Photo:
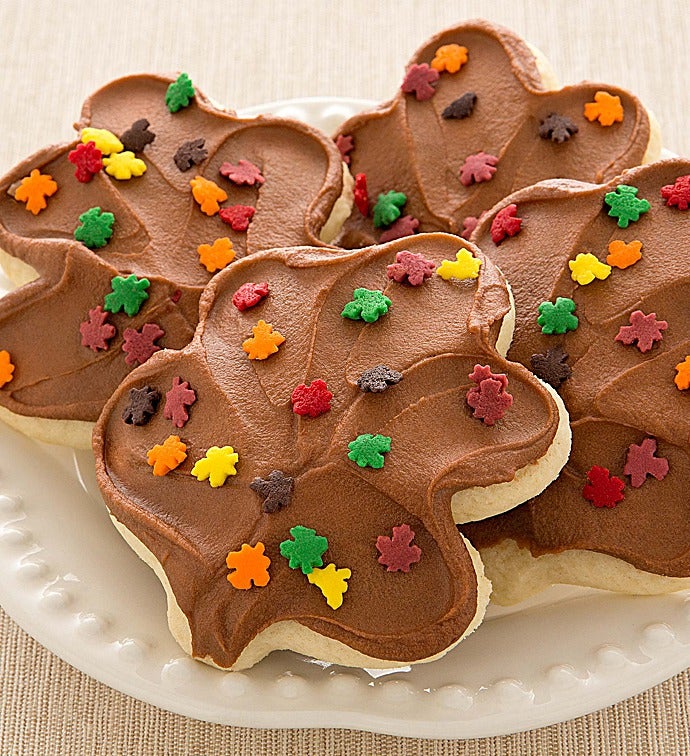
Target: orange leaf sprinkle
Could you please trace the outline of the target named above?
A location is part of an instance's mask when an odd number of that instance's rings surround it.
[[[186,445],[180,440],[179,436],[171,435],[162,444],[156,445],[148,452],[147,456],[148,464],[153,467],[153,474],[156,476],[163,476],[180,465],[187,458],[186,449]]]
[[[266,586],[271,579],[268,571],[271,561],[264,553],[265,547],[261,541],[253,547],[245,543],[241,547],[240,551],[229,552],[226,560],[227,568],[236,570],[227,575],[227,579],[235,588],[245,590],[252,588],[252,581],[255,586]]]
[[[632,265],[640,260],[642,256],[641,251],[642,243],[636,240],[626,243],[621,240],[614,240],[609,244],[608,249],[607,263],[620,269],[624,269]]]
[[[26,209],[35,215],[47,207],[45,198],[53,195],[59,187],[49,174],[41,174],[38,169],[33,169],[28,177],[23,178],[20,185],[16,190],[14,195],[16,200],[26,203]]]
[[[11,361],[9,352],[2,350],[0,352],[0,388],[12,380],[15,367]]]
[[[675,368],[677,372],[674,381],[679,390],[686,390],[690,388],[690,355],[688,355],[683,362],[676,365]]]
[[[235,259],[235,253],[231,240],[227,237],[223,237],[215,240],[212,245],[206,244],[201,244],[197,249],[201,263],[205,266],[208,272],[212,273],[224,268]]]
[[[594,102],[586,103],[584,109],[584,116],[591,122],[598,120],[602,126],[611,126],[615,122],[622,122],[624,113],[623,107],[619,96],[615,96],[605,91],[596,91],[594,98]]]
[[[258,324],[251,329],[254,336],[244,341],[242,345],[243,350],[247,353],[250,359],[255,359],[262,360],[267,358],[278,351],[278,346],[285,341],[285,337],[278,331],[273,332],[273,326],[267,323],[263,320],[259,320]]]
[[[457,73],[468,60],[468,52],[466,47],[455,44],[450,44],[439,47],[436,51],[435,56],[431,62],[430,67],[440,72],[445,71],[451,73]]]
[[[224,202],[227,198],[227,193],[212,181],[199,176],[197,176],[190,181],[193,196],[203,212],[209,216],[215,215],[220,209],[219,202]]]

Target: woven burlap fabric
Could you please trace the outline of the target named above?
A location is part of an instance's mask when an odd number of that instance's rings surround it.
[[[428,35],[463,18],[483,16],[513,28],[547,54],[563,84],[588,79],[612,82],[635,91],[660,120],[666,147],[690,155],[690,86],[686,47],[690,34],[689,1],[613,0],[606,2],[487,0],[454,3],[354,0],[339,2],[296,0],[280,3],[266,1],[169,2],[1,0],[0,5],[0,95],[1,109],[0,173],[40,146],[72,138],[71,126],[86,95],[107,81],[128,72],[186,70],[208,95],[233,108],[297,96],[344,96],[382,100],[393,94],[407,58]],[[190,754],[194,756],[225,754],[369,754],[559,754],[672,755],[688,753],[690,675],[687,671],[662,685],[618,705],[577,720],[510,737],[461,742],[413,740],[340,730],[267,731],[209,725],[165,712],[114,691],[80,673],[38,645],[0,611],[0,756],[108,754]]]

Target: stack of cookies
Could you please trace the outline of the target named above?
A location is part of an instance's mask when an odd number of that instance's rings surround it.
[[[690,520],[685,502],[690,481],[690,264],[690,161],[660,160],[659,130],[636,96],[605,83],[558,87],[543,56],[508,30],[475,20],[437,34],[416,52],[393,100],[344,122],[332,138],[296,121],[267,117],[244,119],[214,106],[187,76],[129,76],[97,90],[84,105],[74,142],[35,153],[0,180],[0,260],[17,288],[0,300],[0,418],[39,440],[93,448],[99,484],[113,523],[134,551],[154,569],[167,594],[169,629],[188,654],[223,669],[247,669],[275,649],[290,649],[339,665],[391,668],[438,658],[480,626],[489,600],[511,604],[557,582],[642,594],[690,588]]]

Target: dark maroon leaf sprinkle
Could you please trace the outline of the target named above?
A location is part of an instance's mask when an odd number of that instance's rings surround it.
[[[126,353],[125,362],[129,365],[142,364],[146,362],[153,354],[162,348],[155,344],[155,341],[163,336],[165,332],[156,323],[148,323],[142,326],[141,331],[131,328],[127,328],[123,333],[124,341],[121,349]]]
[[[263,499],[263,503],[262,508],[265,513],[274,513],[288,506],[292,497],[294,486],[294,478],[286,475],[281,471],[273,470],[265,480],[257,476],[249,486],[254,491]]]
[[[380,393],[386,390],[390,385],[394,385],[400,382],[403,378],[402,373],[398,372],[387,367],[386,365],[380,364],[363,372],[357,382],[357,386],[364,392]]]
[[[122,414],[122,418],[125,423],[138,426],[146,425],[157,410],[161,396],[160,392],[148,385],[138,388],[131,388],[129,394],[129,401]]]
[[[208,152],[204,147],[206,141],[202,138],[196,139],[185,142],[179,147],[174,156],[174,160],[180,171],[184,172],[190,169],[195,165],[198,165],[206,159]]]
[[[539,129],[539,136],[544,139],[548,139],[559,144],[570,140],[571,136],[578,132],[578,127],[570,118],[556,113],[551,113],[541,121]]]
[[[463,119],[469,117],[472,113],[476,104],[477,96],[474,92],[467,92],[446,107],[442,113],[443,119]]]
[[[572,375],[572,369],[567,363],[569,355],[559,347],[547,349],[546,353],[533,354],[530,359],[532,371],[536,376],[556,389],[558,389],[562,383]]]
[[[142,152],[146,146],[154,141],[156,134],[149,130],[150,123],[146,118],[136,120],[129,129],[123,133],[120,139],[123,145],[124,149],[136,153]]]
[[[171,420],[176,428],[183,428],[189,418],[187,408],[194,404],[197,398],[196,393],[190,386],[187,381],[183,381],[181,377],[174,376],[171,389],[166,394],[166,401],[164,409],[164,414],[165,418]]]

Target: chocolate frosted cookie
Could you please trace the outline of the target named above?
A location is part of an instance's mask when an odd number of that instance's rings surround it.
[[[517,308],[515,338],[509,355],[558,388],[571,416],[573,436],[572,456],[558,479],[539,496],[511,512],[464,528],[463,533],[481,550],[498,602],[512,603],[553,583],[571,583],[635,593],[665,592],[690,587],[690,310],[690,161],[677,159],[632,169],[602,187],[572,182],[545,182],[512,195],[494,209],[476,230],[476,240],[511,281]],[[493,243],[494,225],[509,206],[522,227],[514,237]]]
[[[622,170],[658,157],[661,139],[636,96],[608,84],[584,83],[557,89],[540,56],[512,32],[484,21],[469,21],[433,36],[412,56],[398,94],[390,101],[353,117],[340,126],[335,139],[356,179],[355,208],[343,228],[339,243],[347,247],[357,247],[427,231],[446,230],[468,237],[482,213],[513,191],[545,179],[561,177],[602,183]]]
[[[108,397],[130,370],[160,348],[181,348],[191,339],[197,322],[199,293],[217,271],[248,254],[277,245],[319,244],[332,238],[349,211],[350,184],[344,179],[340,155],[330,139],[302,123],[271,117],[243,119],[213,106],[182,73],[177,79],[151,75],[128,76],[105,86],[86,100],[77,128],[79,138],[71,144],[49,147],[28,158],[0,180],[0,245],[9,275],[21,287],[0,301],[0,349],[7,351],[16,370],[0,392],[0,416],[31,435],[65,444],[88,445],[91,427]]]
[[[476,553],[458,533],[455,522],[489,515],[532,497],[557,475],[569,452],[569,427],[558,398],[526,369],[503,358],[513,324],[509,293],[501,273],[472,245],[449,235],[435,233],[350,252],[307,248],[270,250],[241,260],[213,279],[202,297],[199,326],[191,343],[182,350],[160,352],[130,374],[111,397],[95,429],[94,444],[99,485],[119,532],[160,577],[168,595],[171,632],[190,654],[222,668],[248,668],[273,650],[287,648],[341,664],[388,667],[438,658],[480,623],[490,592]]]

